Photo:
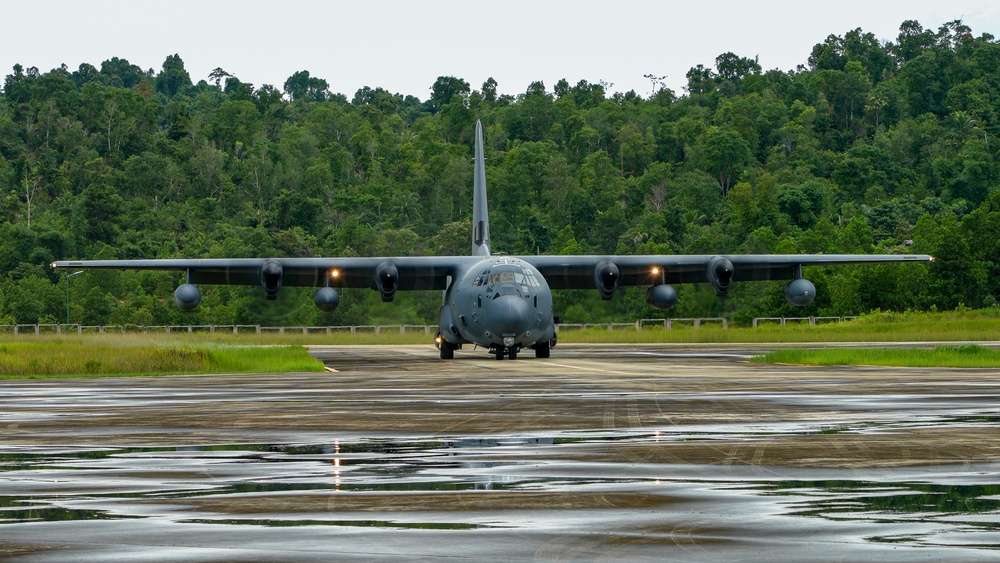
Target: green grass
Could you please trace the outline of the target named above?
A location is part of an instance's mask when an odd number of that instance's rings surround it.
[[[797,343],[820,342],[959,342],[991,340],[1000,340],[1000,308],[972,311],[958,311],[942,313],[890,313],[876,312],[843,322],[821,322],[813,326],[805,322],[789,322],[783,327],[774,322],[756,327],[732,327],[724,330],[719,323],[706,323],[696,330],[690,325],[674,324],[671,330],[649,327],[637,332],[634,328],[570,330],[564,330],[559,335],[560,342],[595,343]]]
[[[1000,350],[969,344],[956,346],[939,346],[932,349],[906,348],[841,348],[816,350],[802,349],[789,349],[777,351],[752,359],[757,362],[814,365],[858,365],[920,367],[1000,368]]]
[[[322,363],[309,356],[305,349],[299,346],[277,346],[227,345],[214,342],[185,342],[171,338],[160,340],[144,335],[96,335],[92,336],[26,337],[0,342],[0,379],[47,378],[57,377],[221,373],[253,373],[307,371],[323,371]]]

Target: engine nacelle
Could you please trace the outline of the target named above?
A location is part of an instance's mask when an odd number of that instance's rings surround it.
[[[657,309],[668,309],[676,305],[678,299],[678,295],[675,289],[671,285],[665,284],[659,284],[648,288],[646,294],[646,299],[649,305]]]
[[[729,259],[724,257],[715,257],[709,262],[707,270],[707,276],[709,281],[715,290],[717,296],[726,296],[735,278],[735,267]]]
[[[620,271],[616,264],[610,261],[602,261],[596,265],[594,275],[595,285],[600,292],[602,300],[610,300],[620,281]]]
[[[375,271],[375,285],[381,296],[383,302],[389,302],[393,300],[397,287],[399,279],[399,275],[397,267],[390,262],[384,262],[379,264]]]
[[[192,311],[199,306],[202,296],[200,291],[194,284],[186,283],[177,287],[174,293],[174,301],[177,307],[183,311],[188,312]]]
[[[318,290],[314,297],[314,303],[318,309],[324,312],[332,312],[336,310],[340,302],[339,292],[335,289],[330,287],[323,287]]]
[[[271,300],[275,300],[282,285],[283,273],[283,269],[281,263],[276,260],[267,260],[262,265],[259,272],[259,280],[265,291],[266,299]]]
[[[786,285],[784,291],[785,297],[788,303],[795,306],[806,306],[812,303],[816,296],[816,290],[814,285],[807,279],[800,278],[792,281]]]

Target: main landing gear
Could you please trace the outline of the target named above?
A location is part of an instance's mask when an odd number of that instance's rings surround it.
[[[438,333],[435,338],[435,344],[439,350],[441,360],[449,360],[454,359],[455,351],[460,348],[460,345],[450,343],[443,339],[440,333]]]
[[[546,342],[542,344],[537,344],[534,346],[535,356],[537,358],[549,358],[551,351],[551,346],[550,342]]]
[[[554,334],[551,340],[543,343],[537,343],[531,347],[534,349],[536,358],[549,358],[551,353],[551,348],[555,347],[557,342],[557,338]]]

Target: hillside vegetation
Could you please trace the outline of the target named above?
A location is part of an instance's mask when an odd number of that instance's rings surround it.
[[[367,86],[349,96],[330,92],[326,81],[303,70],[278,86],[248,84],[219,67],[207,77],[190,77],[179,55],[168,56],[159,70],[138,68],[121,58],[44,72],[17,64],[5,78],[0,99],[0,324],[65,321],[66,272],[53,273],[47,265],[55,259],[466,254],[470,241],[473,124],[480,118],[485,126],[493,247],[507,253],[928,253],[939,257],[935,263],[806,270],[820,292],[812,306],[797,311],[784,303],[780,282],[738,284],[729,299],[717,300],[708,288],[680,287],[680,305],[667,313],[648,309],[641,288],[628,289],[603,304],[594,291],[559,292],[556,313],[565,322],[605,322],[668,315],[683,317],[724,315],[738,322],[760,315],[852,315],[872,310],[945,310],[994,306],[1000,294],[1000,201],[997,134],[1000,115],[1000,43],[955,21],[930,30],[908,20],[889,42],[858,29],[819,41],[795,71],[763,70],[754,58],[728,52],[690,68],[685,92],[672,92],[651,74],[649,93],[608,94],[609,86],[577,79],[531,84],[518,96],[499,95],[492,79],[477,87],[456,76],[433,80],[426,100]],[[206,287],[200,310],[184,315],[169,300],[179,274],[144,272],[86,272],[70,280],[71,322],[87,324],[273,324],[308,325],[434,322],[441,299],[437,291],[398,295],[394,304],[382,304],[370,290],[345,290],[341,308],[332,315],[314,309],[308,290],[284,289],[277,302],[266,302],[257,288]]]

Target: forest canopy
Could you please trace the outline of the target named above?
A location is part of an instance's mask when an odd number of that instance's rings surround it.
[[[332,314],[314,309],[308,291],[286,288],[277,302],[266,302],[259,288],[207,286],[198,312],[180,313],[170,300],[178,273],[89,271],[70,280],[47,265],[60,259],[421,255],[466,254],[470,241],[473,127],[478,118],[485,126],[493,247],[508,254],[853,253],[926,253],[939,257],[934,263],[806,270],[820,296],[806,309],[792,309],[783,299],[780,282],[738,285],[727,300],[716,299],[710,289],[681,285],[679,306],[667,312],[651,310],[636,287],[603,304],[595,291],[558,292],[555,313],[565,322],[605,322],[662,316],[726,316],[737,321],[775,315],[853,315],[872,310],[925,310],[996,306],[1000,293],[1000,202],[997,129],[1000,116],[1000,43],[954,20],[932,30],[906,20],[892,42],[857,29],[818,42],[794,71],[764,70],[756,59],[729,52],[689,69],[685,92],[673,92],[651,73],[652,93],[609,93],[609,85],[584,81],[533,82],[518,96],[499,95],[493,78],[477,87],[456,76],[441,76],[430,85],[427,100],[367,86],[350,95],[330,92],[328,82],[302,69],[280,86],[248,84],[219,67],[203,78],[190,77],[179,54],[167,56],[160,70],[144,70],[120,58],[47,71],[16,65],[3,81],[0,115],[0,324],[64,322],[67,290],[72,322],[90,325],[239,324],[325,325],[435,322],[441,296],[434,291],[402,295],[383,305],[373,291],[345,290],[342,307]]]

